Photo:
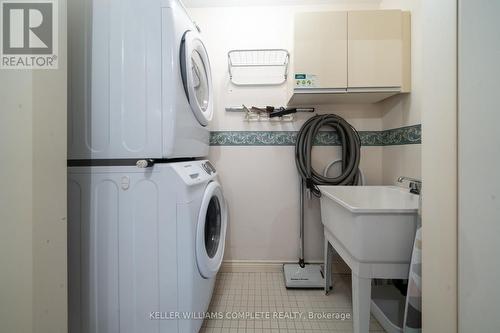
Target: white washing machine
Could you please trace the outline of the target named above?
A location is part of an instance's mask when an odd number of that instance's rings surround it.
[[[156,164],[152,168],[140,169],[133,166],[93,167],[69,167],[68,185],[69,221],[69,333],[138,333],[166,333],[197,333],[202,323],[199,313],[206,311],[211,300],[216,274],[220,267],[224,252],[227,217],[226,203],[213,166],[207,161],[193,161],[180,163]]]
[[[68,160],[147,158],[160,159],[202,157],[208,155],[209,131],[207,126],[212,118],[213,110],[213,91],[209,59],[198,28],[192,21],[179,0],[150,0],[146,1],[128,0],[69,0],[68,5],[69,98],[68,141]]]

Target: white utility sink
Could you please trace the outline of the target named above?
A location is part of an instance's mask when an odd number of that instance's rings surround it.
[[[330,231],[352,256],[356,260],[362,262],[391,262],[410,263],[414,237],[415,236],[419,197],[400,187],[392,186],[320,186],[321,196],[321,208],[322,220],[325,228]]]
[[[364,333],[369,331],[371,295],[371,279],[375,278],[386,279],[407,279],[417,224],[419,197],[400,187],[390,186],[320,186],[321,196],[321,212],[325,238],[325,258],[326,276],[331,276],[332,246],[352,270],[353,333]],[[329,290],[330,283],[329,279],[325,279],[325,292]]]

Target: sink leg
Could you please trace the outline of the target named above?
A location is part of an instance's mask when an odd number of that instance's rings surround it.
[[[324,287],[325,293],[327,296],[330,290],[330,286],[332,285],[332,259],[333,249],[331,245],[327,239],[325,237],[324,246],[324,269],[325,277],[324,279],[325,283]]]
[[[352,276],[352,294],[353,316],[353,333],[369,333],[370,316],[371,296],[371,279],[367,278],[363,278],[359,277],[353,273]]]

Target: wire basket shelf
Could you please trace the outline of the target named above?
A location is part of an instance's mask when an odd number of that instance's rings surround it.
[[[280,85],[286,82],[287,78],[289,62],[289,52],[284,49],[249,49],[245,50],[232,50],[228,52],[228,66],[229,76],[232,83],[239,86],[256,85]]]

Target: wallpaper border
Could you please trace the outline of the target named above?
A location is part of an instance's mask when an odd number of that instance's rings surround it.
[[[212,131],[210,135],[210,146],[294,146],[296,141],[298,131]],[[408,126],[380,131],[359,131],[362,146],[385,146],[400,145],[421,144],[421,124]],[[340,142],[336,131],[321,131],[317,136],[313,145],[322,146],[339,146]]]

